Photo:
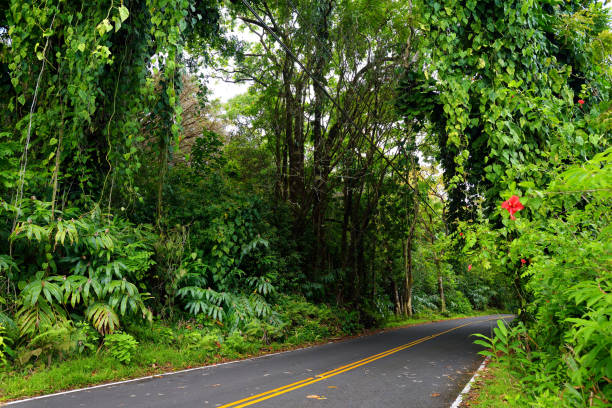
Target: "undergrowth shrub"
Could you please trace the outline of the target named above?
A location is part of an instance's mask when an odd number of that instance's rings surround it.
[[[5,346],[4,329],[3,325],[1,323],[0,325],[0,367],[2,367],[7,364],[7,360],[4,352]]]
[[[459,278],[457,284],[457,289],[462,292],[476,310],[483,310],[492,303],[492,300],[498,296],[498,291],[486,284],[481,283],[478,278],[470,275]]]
[[[462,314],[468,313],[473,310],[472,305],[465,295],[459,290],[456,290],[449,294],[447,302],[447,306],[449,311]]]
[[[251,342],[246,339],[240,332],[236,331],[225,338],[224,342],[222,347],[224,351],[229,351],[231,356],[234,353],[242,354],[254,352],[259,348],[259,342]]]
[[[75,349],[75,344],[73,341],[73,335],[75,329],[71,321],[64,322],[59,322],[52,326],[44,326],[40,328],[39,333],[28,342],[27,346],[20,349],[18,355],[18,360],[21,365],[28,363],[33,357],[41,358],[47,357],[47,365],[50,366],[53,357],[56,356],[61,360],[70,352]]]
[[[429,295],[421,292],[414,292],[413,295],[413,312],[416,314],[420,314],[427,311],[431,311],[439,309],[440,299],[437,294],[433,294]]]
[[[19,208],[4,203],[0,208],[0,215],[11,217],[18,211],[25,220],[17,223],[9,238],[14,250],[12,279],[17,282],[18,296],[14,305],[19,307],[15,315],[21,338],[26,343],[50,327],[68,327],[72,317],[67,313],[86,318],[102,335],[111,333],[119,327],[124,316],[137,315],[150,320],[151,314],[144,302],[149,297],[139,289],[151,264],[150,228],[145,225],[137,227],[123,219],[103,213],[98,206],[88,213],[72,208],[56,211],[57,217],[52,216],[52,203],[37,200],[33,197],[24,201]]]
[[[219,342],[219,336],[212,334],[204,334],[198,331],[192,331],[185,334],[181,341],[181,347],[188,349],[196,349],[204,353],[208,354],[212,354],[218,350]]]
[[[98,345],[100,337],[99,333],[87,322],[82,321],[75,323],[75,330],[73,331],[71,339],[73,343],[73,347],[74,351],[80,354],[85,353],[89,353],[95,351]]]
[[[507,233],[517,235],[510,245],[507,257],[515,262],[517,278],[526,282],[520,317],[524,322],[509,330],[499,324],[492,339],[483,338],[481,344],[492,349],[492,356],[507,366],[519,378],[527,396],[521,406],[609,407],[612,402],[612,356],[609,351],[612,340],[612,280],[609,269],[611,258],[612,228],[610,224],[610,192],[612,188],[612,147],[587,162],[572,166],[558,176],[544,192],[536,190],[532,184],[523,183],[532,196],[523,200],[527,208],[539,209],[539,216],[518,219],[507,226]]]
[[[247,324],[245,328],[245,333],[250,341],[258,341],[266,345],[272,342],[281,341],[285,336],[285,329],[288,324],[278,319],[273,319],[276,321],[270,322],[273,324],[256,319],[254,319]]]
[[[0,333],[0,337],[2,337],[2,341],[0,347],[0,351],[5,361],[14,360],[16,354],[13,348],[13,346],[18,339],[19,335],[19,331],[16,325],[13,320],[6,315],[0,312],[0,325],[2,329]]]
[[[338,308],[333,311],[333,317],[329,319],[326,323],[336,331],[332,334],[338,335],[343,334],[352,334],[361,331],[364,327],[360,320],[358,311],[354,310],[349,310],[341,308]],[[377,323],[381,320],[377,318]]]
[[[135,340],[134,337],[127,333],[117,332],[117,333],[106,335],[104,339],[105,344],[112,357],[124,364],[129,364],[138,345],[138,341]]]
[[[149,342],[159,344],[170,345],[176,342],[177,335],[172,328],[157,321],[155,321],[150,324],[133,323],[128,325],[126,331],[135,337],[134,338],[140,342]]]

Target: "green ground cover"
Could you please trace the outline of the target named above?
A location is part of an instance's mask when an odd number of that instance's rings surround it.
[[[524,397],[519,381],[508,369],[495,363],[491,363],[481,372],[474,382],[469,393],[464,396],[461,407],[464,408],[470,407],[475,408],[508,408],[520,406],[520,402]]]
[[[327,308],[312,307],[296,318],[293,326],[286,328],[282,336],[271,334],[273,340],[268,343],[262,341],[263,331],[253,327],[244,334],[235,333],[228,335],[218,328],[205,327],[194,321],[185,321],[173,326],[158,323],[134,329],[134,336],[140,342],[133,352],[130,364],[121,363],[105,346],[88,354],[72,356],[62,361],[53,361],[49,367],[44,361],[24,367],[8,368],[0,372],[0,401],[50,393],[108,382],[123,380],[201,366],[318,344],[365,332],[358,326],[342,326],[339,320],[326,315]],[[465,314],[455,314],[423,313],[412,318],[391,318],[380,325],[387,329],[441,320],[496,313],[496,309]]]

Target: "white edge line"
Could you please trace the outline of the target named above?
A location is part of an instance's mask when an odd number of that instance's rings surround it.
[[[156,378],[162,378],[168,376],[194,371],[209,369],[220,366],[227,365],[269,357],[302,350],[306,350],[314,347],[326,344],[333,343],[333,340],[327,343],[309,346],[296,349],[282,351],[249,358],[220,363],[180,370],[157,374],[125,380],[91,386],[75,389],[49,394],[12,401],[4,403],[0,402],[0,407],[11,405],[15,405],[20,403],[62,395],[95,389],[107,387]]]
[[[473,383],[478,375],[480,371],[484,369],[489,360],[489,357],[486,357],[485,359],[476,371],[470,380],[466,385],[458,396],[453,403],[450,408],[459,408],[460,405],[463,399],[463,396],[469,392]]]
[[[323,344],[318,344],[306,347],[267,354],[251,358],[235,360],[227,362],[197,367],[147,376],[126,380],[102,384],[48,394],[7,402],[0,402],[0,407],[15,405],[26,402],[58,396],[100,388],[108,387],[155,378],[160,378],[192,371],[203,370],[225,365],[233,364],[241,362],[254,360],[308,349],[315,347],[338,342],[339,341],[330,341]],[[455,319],[458,320],[481,317],[485,316],[474,316],[465,318]],[[399,327],[381,331],[384,332],[399,329],[403,327]],[[429,322],[424,324],[441,323],[439,322]],[[456,408],[454,404],[451,408]]]

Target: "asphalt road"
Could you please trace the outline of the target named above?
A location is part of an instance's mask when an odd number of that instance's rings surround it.
[[[128,408],[207,407],[238,408],[246,407],[287,408],[299,407],[318,408],[395,407],[426,408],[449,407],[483,359],[470,334],[478,332],[489,335],[497,318],[512,318],[507,315],[496,315],[432,323],[392,330],[339,342],[237,362],[183,371],[154,377],[30,399],[6,404],[16,408],[69,408],[76,407],[99,408]]]

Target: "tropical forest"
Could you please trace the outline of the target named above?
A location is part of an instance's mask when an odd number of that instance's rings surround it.
[[[89,386],[185,370],[328,343],[349,344],[366,336],[417,324],[503,315],[506,321],[489,318],[491,329],[466,339],[488,363],[486,374],[464,407],[610,407],[612,403],[612,22],[612,3],[595,0],[0,0],[0,403]],[[386,404],[356,405],[316,394],[305,397],[312,406],[392,406]]]

